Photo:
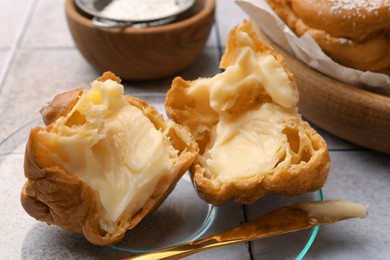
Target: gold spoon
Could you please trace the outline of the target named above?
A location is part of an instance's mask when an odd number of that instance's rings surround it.
[[[191,242],[186,243],[162,249],[152,252],[125,259],[153,260],[162,259],[178,259],[196,253],[213,248],[232,244],[260,239],[305,229],[320,225],[341,221],[346,219],[359,217],[363,218],[367,216],[367,207],[363,205],[341,200],[335,200],[331,201],[324,201],[302,202],[286,206],[266,214],[248,222],[222,233]]]

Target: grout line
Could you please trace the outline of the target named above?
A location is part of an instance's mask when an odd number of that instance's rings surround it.
[[[16,35],[16,40],[15,42],[10,49],[10,51],[6,58],[3,70],[1,71],[0,78],[0,94],[1,94],[3,87],[4,84],[8,75],[8,73],[13,62],[22,39],[27,28],[28,23],[31,19],[36,6],[36,2],[39,0],[32,0],[29,5],[27,14],[24,18],[22,24],[19,29]]]
[[[217,45],[218,53],[218,59],[221,60],[223,53],[223,48],[221,42],[221,37],[219,28],[218,24],[218,20],[216,17],[215,21],[214,26],[215,24],[216,36]]]
[[[357,147],[355,148],[332,148],[334,149],[330,148],[328,149],[330,153],[331,152],[353,152],[370,151],[374,151],[363,147]]]
[[[0,146],[4,145],[6,142],[7,141],[14,136],[20,131],[27,126],[31,124],[36,121],[39,122],[39,120],[40,119],[36,118],[32,120],[31,120],[19,127],[6,137],[0,141]]]
[[[41,51],[43,50],[48,51],[65,50],[73,50],[78,49],[74,46],[33,46],[31,47],[19,47],[20,50],[37,51]]]
[[[252,243],[253,242],[250,241],[246,242],[246,243],[250,259],[251,260],[253,260],[254,259],[252,249]],[[241,207],[243,214],[244,221],[246,224],[249,220],[248,219],[247,207],[244,205],[241,206]]]

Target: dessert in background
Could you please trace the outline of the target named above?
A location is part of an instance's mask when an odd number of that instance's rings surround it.
[[[322,1],[312,0],[266,0],[266,1],[287,26],[299,37],[308,32],[320,46],[327,55],[340,64],[349,67],[363,71],[369,71],[382,73],[390,75],[390,1],[370,0],[357,0],[353,1],[341,0],[326,0]]]

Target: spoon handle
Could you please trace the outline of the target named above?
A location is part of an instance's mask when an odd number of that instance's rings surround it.
[[[351,218],[360,217],[365,217],[367,214],[367,208],[362,205],[345,201],[326,201],[322,202],[306,202],[290,205],[276,210],[222,233],[191,242],[170,247],[133,257],[127,259],[136,259],[141,260],[154,259],[177,259],[212,248],[243,242],[255,240],[301,230],[319,225],[331,223]]]
[[[152,252],[144,254],[129,258],[128,259],[146,260],[167,259],[180,259],[184,257],[210,249],[221,246],[241,242],[239,241],[225,241],[225,243],[216,240],[213,235],[212,237],[209,237],[189,243],[179,245],[166,248]]]

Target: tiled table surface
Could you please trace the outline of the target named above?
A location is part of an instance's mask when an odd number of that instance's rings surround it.
[[[16,0],[10,1],[0,0],[0,144],[0,201],[2,208],[0,212],[0,259],[68,259],[118,258],[130,255],[104,247],[92,246],[81,237],[56,227],[50,227],[31,218],[23,211],[19,202],[20,189],[24,181],[22,164],[23,158],[23,145],[26,137],[23,133],[26,124],[39,117],[39,108],[56,94],[76,87],[85,86],[98,75],[83,58],[75,47],[66,24],[63,1],[43,0]],[[323,190],[325,199],[345,199],[369,205],[369,217],[363,220],[357,219],[321,227],[317,237],[305,259],[390,259],[390,218],[389,213],[390,189],[390,157],[345,142],[319,129],[328,143],[332,161],[332,166],[328,180]],[[215,249],[192,256],[187,259],[293,259],[303,247],[311,231],[305,231],[254,242]],[[215,25],[203,53],[193,65],[179,74],[186,79],[194,79],[198,77],[211,76],[219,72],[218,64],[229,29],[248,16],[231,0],[218,0]],[[270,196],[250,206],[243,207],[232,202],[217,209],[217,219],[205,235],[222,231],[251,219],[269,210],[295,200],[311,198],[315,195],[310,194],[295,198]],[[135,96],[153,93],[164,94],[169,87],[172,77],[157,81],[138,83],[125,82],[126,92]],[[19,129],[16,135],[11,135]]]

